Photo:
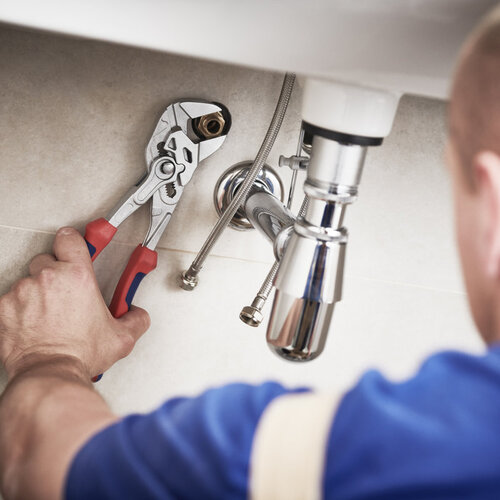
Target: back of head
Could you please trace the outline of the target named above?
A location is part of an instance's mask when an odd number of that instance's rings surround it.
[[[468,297],[473,317],[481,335],[488,343],[500,341],[500,6],[497,6],[469,37],[461,53],[453,85],[450,108],[448,161],[453,180],[457,239]]]
[[[462,51],[452,90],[450,110],[450,138],[458,159],[465,172],[466,179],[473,185],[474,177],[472,170],[473,159],[478,152],[485,150],[492,151],[500,155],[500,6],[497,6],[475,30],[469,38]]]

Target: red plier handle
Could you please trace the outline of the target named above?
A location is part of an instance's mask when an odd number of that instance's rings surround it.
[[[114,318],[119,318],[129,311],[134,296],[143,278],[157,266],[157,252],[142,245],[138,245],[133,252],[130,257],[126,267],[121,276],[110,304],[109,309]],[[86,227],[85,238],[92,261],[94,261],[101,252],[110,242],[116,233],[117,229],[104,218],[100,218],[89,223]],[[100,375],[91,379],[95,382],[99,380],[103,376]]]

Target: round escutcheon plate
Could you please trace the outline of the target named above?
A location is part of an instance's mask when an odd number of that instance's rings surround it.
[[[214,190],[214,204],[218,214],[220,216],[231,202],[244,180],[253,163],[252,161],[244,161],[234,165],[224,172],[218,180]],[[266,164],[261,170],[254,183],[272,194],[282,201],[284,198],[284,191],[283,184],[276,171]],[[235,214],[229,225],[229,226],[235,229],[242,230],[254,229],[252,225],[245,215],[244,211],[240,208]]]

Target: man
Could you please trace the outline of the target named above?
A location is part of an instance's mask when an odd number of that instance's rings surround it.
[[[500,498],[500,212],[500,10],[470,38],[462,54],[452,93],[448,158],[454,187],[457,235],[471,310],[478,329],[489,347],[485,355],[478,357],[448,351],[429,358],[415,377],[401,384],[391,384],[379,374],[371,371],[343,398],[324,397],[303,390],[289,391],[272,382],[255,388],[240,384],[211,390],[196,398],[172,399],[152,414],[118,419],[92,387],[90,380],[128,354],[150,323],[146,312],[136,307],[119,320],[112,318],[98,290],[85,242],[75,230],[63,227],[56,235],[53,255],[39,255],[30,264],[30,277],[17,282],[8,294],[0,298],[0,356],[10,380],[0,403],[0,479],[5,499],[78,499],[239,498],[294,499],[327,497],[340,499],[409,498],[462,498],[479,499]]]

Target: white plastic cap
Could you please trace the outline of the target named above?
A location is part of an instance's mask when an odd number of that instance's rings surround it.
[[[304,87],[302,110],[302,117],[305,122],[320,128],[351,135],[375,138],[384,138],[390,133],[401,95],[400,93],[375,89],[336,82],[307,78]]]

